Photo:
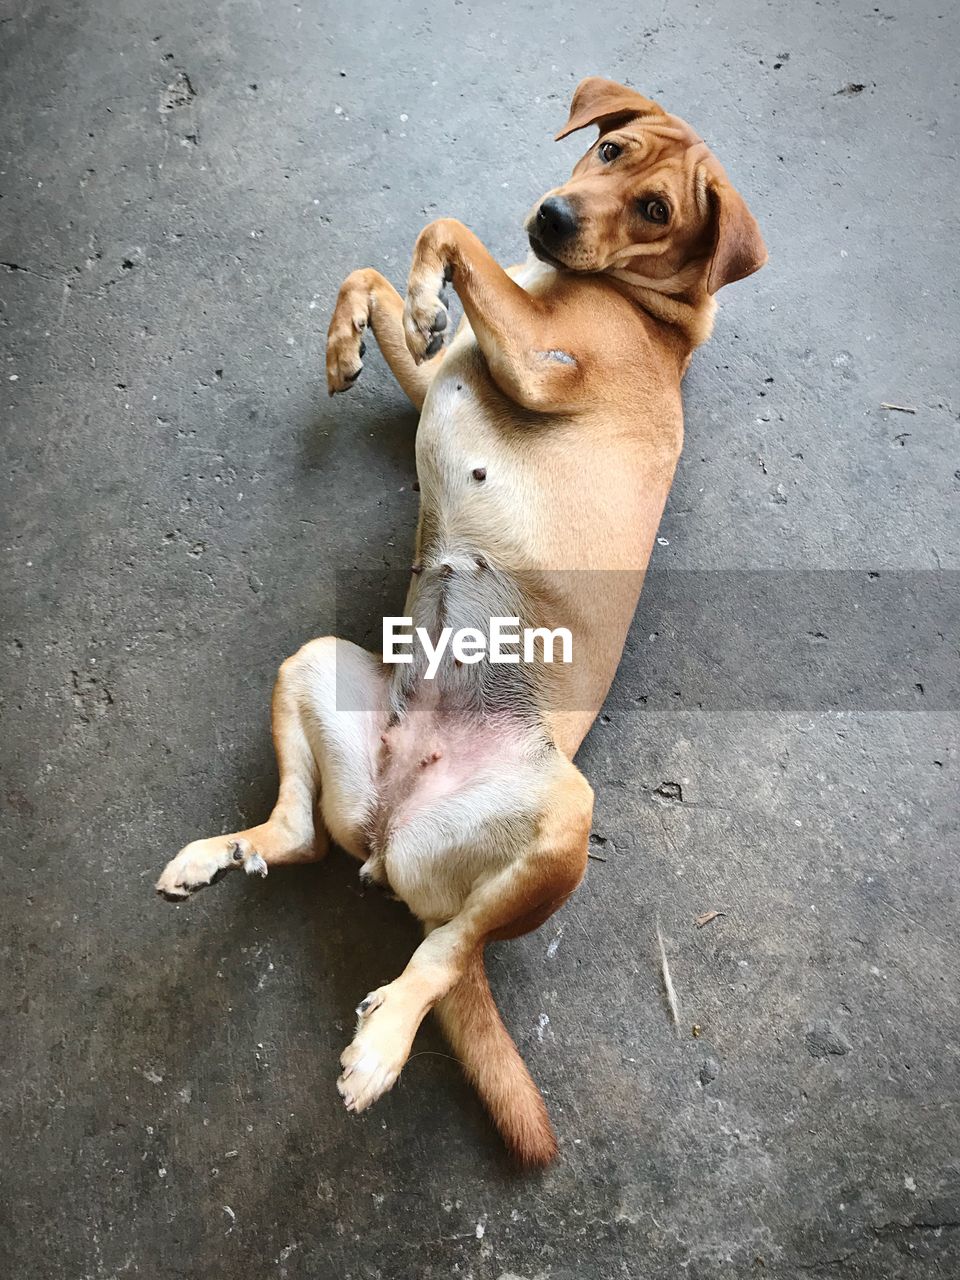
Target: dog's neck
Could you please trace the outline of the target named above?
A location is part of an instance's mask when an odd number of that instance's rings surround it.
[[[684,271],[666,280],[658,280],[621,268],[598,273],[610,281],[623,295],[658,321],[680,332],[689,347],[689,354],[709,339],[712,330],[716,308],[715,300],[705,293],[699,280],[703,270],[697,265],[686,279]],[[541,260],[531,251],[524,265],[513,273],[516,282],[525,288],[558,274],[558,268]],[[680,289],[674,294],[671,289]]]
[[[681,332],[689,344],[690,353],[709,339],[713,328],[716,311],[716,300],[705,291],[700,283],[685,288],[679,277],[666,281],[648,280],[626,271],[609,271],[605,273],[624,295],[657,320]],[[670,292],[670,286],[680,282],[682,292]]]
[[[660,258],[668,246],[664,240],[647,244],[639,243],[626,246],[615,253],[603,273],[627,288],[630,297],[657,319],[682,331],[689,342],[691,351],[710,338],[716,309],[715,301],[704,289],[704,263],[698,260],[690,262],[678,271],[666,276],[643,270],[647,260]]]

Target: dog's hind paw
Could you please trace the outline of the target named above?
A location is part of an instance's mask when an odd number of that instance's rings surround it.
[[[411,1020],[393,983],[368,994],[357,1008],[357,1031],[353,1042],[344,1050],[340,1060],[343,1070],[337,1082],[337,1087],[348,1112],[361,1112],[371,1105],[394,1085],[409,1055],[418,1020]]]
[[[156,884],[156,892],[168,901],[181,903],[196,892],[217,882],[230,870],[242,868],[249,874],[264,877],[268,872],[267,863],[245,837],[230,835],[194,841],[186,846],[167,865]]]

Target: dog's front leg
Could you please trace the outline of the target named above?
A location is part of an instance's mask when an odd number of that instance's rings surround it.
[[[415,248],[403,318],[407,346],[418,365],[438,350],[437,335],[447,331],[447,314],[441,295],[444,282],[452,282],[494,379],[505,395],[527,408],[544,412],[568,410],[583,398],[583,381],[592,365],[581,334],[574,334],[559,312],[516,284],[469,229],[454,219],[441,219],[430,224],[420,235]]]
[[[439,362],[429,366],[418,366],[405,345],[403,325],[403,298],[381,273],[371,268],[363,268],[350,274],[340,288],[328,334],[326,362],[329,395],[349,390],[362,372],[365,347],[363,336],[368,327],[372,330],[391,371],[416,408],[420,409]],[[438,351],[443,342],[438,335],[434,350]]]

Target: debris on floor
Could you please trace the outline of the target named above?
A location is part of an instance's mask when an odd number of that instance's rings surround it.
[[[727,913],[716,910],[710,910],[697,916],[694,922],[697,929],[701,929],[714,920],[721,917],[725,917]]]
[[[679,1017],[677,1000],[664,945],[659,920],[657,920],[656,933],[660,956],[662,980],[664,991],[674,1027],[679,1031]]]

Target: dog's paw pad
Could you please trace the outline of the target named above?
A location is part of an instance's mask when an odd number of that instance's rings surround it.
[[[406,341],[409,351],[417,363],[436,354],[443,345],[443,336],[449,325],[449,316],[445,302],[440,292],[442,282],[439,277],[429,277],[414,283],[408,293],[405,304],[403,322]]]

